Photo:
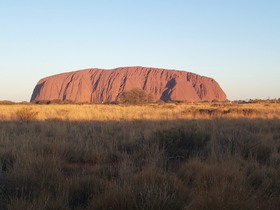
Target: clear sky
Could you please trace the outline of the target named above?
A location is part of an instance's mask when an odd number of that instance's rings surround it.
[[[215,78],[227,94],[229,100],[237,99],[274,98],[280,98],[280,0],[274,0],[0,0],[0,100],[29,101],[34,87],[40,78],[58,73],[94,67],[101,68],[113,68],[125,66],[134,66],[157,67],[189,71]]]

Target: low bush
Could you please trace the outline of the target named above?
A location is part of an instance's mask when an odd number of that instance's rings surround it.
[[[197,126],[193,125],[189,125],[191,126],[184,126],[171,128],[163,130],[160,130],[155,133],[156,138],[158,139],[159,143],[165,150],[169,158],[170,157],[179,157],[188,158],[190,155],[195,154],[197,155],[201,153],[206,146],[208,141],[210,140],[210,134],[206,132],[199,130]]]
[[[15,102],[7,100],[2,100],[4,101],[0,101],[0,105],[14,105],[15,103]]]
[[[38,114],[38,112],[34,111],[33,111],[31,107],[25,107],[23,108],[22,108],[16,112],[16,118],[21,121],[32,121],[36,120],[36,118]]]
[[[153,96],[152,94],[148,94],[143,90],[139,88],[135,88],[128,91],[123,92],[120,96],[120,102],[124,104],[143,104],[150,103],[154,101]]]
[[[135,208],[133,208],[139,210],[146,209],[155,210],[159,209],[164,210],[170,210],[168,209],[179,210],[183,208],[188,200],[188,194],[185,194],[184,188],[182,184],[176,176],[170,175],[158,170],[154,168],[147,168],[140,173],[134,176],[132,180],[132,188],[134,189],[133,193],[133,197]]]
[[[11,168],[12,170],[15,160],[15,158],[13,154],[9,153],[4,153],[6,154],[1,155],[0,162],[1,170],[2,174],[4,172],[8,172]]]

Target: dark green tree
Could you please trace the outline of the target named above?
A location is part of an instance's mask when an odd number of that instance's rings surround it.
[[[129,104],[142,104],[149,103],[153,102],[154,98],[152,94],[148,94],[143,90],[140,88],[134,88],[128,91],[123,92],[120,96],[120,103]]]

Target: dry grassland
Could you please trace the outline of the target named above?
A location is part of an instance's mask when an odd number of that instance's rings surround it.
[[[106,105],[102,104],[88,105],[90,104],[78,105],[69,104],[63,105],[0,105],[0,120],[7,121],[19,120],[20,117],[18,112],[27,112],[27,113],[21,113],[28,115],[28,111],[36,113],[31,120],[45,121],[46,120],[58,120],[81,121],[101,121],[138,120],[167,120],[190,119],[213,119],[217,118],[238,119],[242,118],[255,119],[280,119],[280,103],[250,103],[246,104],[228,103],[206,103],[188,104],[182,103],[174,104],[168,104],[131,105]]]
[[[257,209],[278,210],[280,205],[280,103],[239,104],[217,103],[180,104],[154,104],[137,106],[119,105],[0,105],[0,210],[9,210],[27,209],[34,210],[95,210],[106,209],[127,210],[215,210],[219,209],[236,210],[253,210]]]

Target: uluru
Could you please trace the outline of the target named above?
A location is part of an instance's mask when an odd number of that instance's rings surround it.
[[[197,102],[202,101],[226,101],[226,95],[217,82],[212,78],[201,76],[197,74],[185,71],[161,69],[162,68],[151,68],[136,66],[138,67],[124,67],[113,69],[99,69],[95,68],[63,73],[47,77],[40,80],[35,87],[31,98],[31,102],[37,101],[56,100],[68,100],[77,103],[91,103],[114,102],[118,102],[122,93],[130,90],[134,88],[140,88],[146,92],[153,95],[155,101],[161,100],[166,102],[171,101]]]

